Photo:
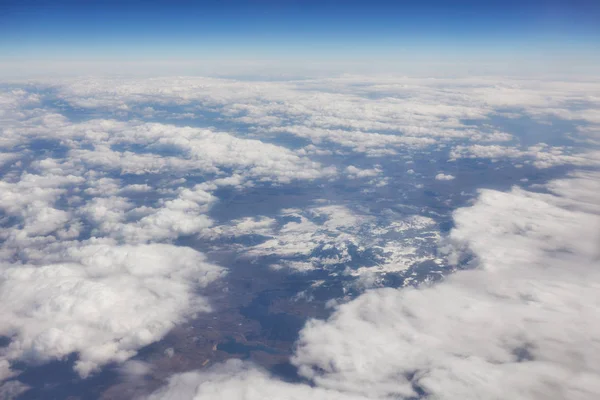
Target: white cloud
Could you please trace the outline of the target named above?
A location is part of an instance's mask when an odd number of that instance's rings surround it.
[[[70,156],[80,160],[88,167],[99,167],[110,170],[119,169],[124,173],[140,174],[149,173],[160,173],[173,170],[177,171],[198,170],[207,173],[220,173],[222,169],[233,169],[247,177],[284,182],[289,182],[295,179],[314,179],[335,174],[335,169],[324,167],[283,147],[251,139],[241,139],[227,133],[195,128],[183,127],[154,123],[131,123],[127,124],[113,121],[93,120],[81,124],[81,127],[70,126],[68,130],[79,129],[87,129],[85,141],[92,140],[95,146],[93,150],[87,149],[72,149]],[[144,153],[112,150],[114,145],[125,146],[140,146],[144,148]],[[167,156],[162,153],[166,151],[176,154]],[[101,131],[111,134],[105,137],[100,134]]]
[[[11,380],[0,384],[0,399],[5,400],[11,400],[16,399],[22,394],[27,391],[30,387],[20,382],[15,380]]]
[[[365,169],[361,169],[354,166],[350,165],[345,170],[349,177],[354,179],[361,178],[370,178],[375,177],[381,174],[383,172],[379,168]]]
[[[64,248],[64,263],[37,265],[2,265],[0,272],[0,301],[4,306],[0,312],[0,334],[12,338],[2,356],[4,360],[23,360],[31,362],[44,362],[54,358],[62,358],[74,352],[79,353],[75,368],[80,375],[86,376],[102,365],[112,361],[122,362],[134,355],[137,349],[161,338],[176,324],[193,313],[210,309],[206,299],[195,294],[196,290],[206,285],[221,275],[221,268],[207,262],[203,255],[191,249],[162,244],[134,246],[114,246],[102,244]]]
[[[207,372],[191,372],[173,376],[167,386],[149,396],[147,400],[169,400],[190,399],[232,400],[236,399],[255,400],[271,399],[286,400],[304,400],[308,398],[318,400],[366,400],[365,397],[318,388],[314,388],[301,384],[294,384],[272,379],[267,373],[239,360],[230,360],[225,363],[218,365]]]
[[[579,171],[570,175],[570,179],[554,180],[543,186],[558,196],[556,200],[561,206],[570,207],[574,202],[577,208],[589,213],[600,214],[600,204],[598,201],[598,193],[600,193],[600,180],[596,171]]]
[[[1,382],[16,375],[15,371],[12,371],[10,367],[10,363],[6,360],[4,360],[0,359],[0,382]]]
[[[558,146],[550,146],[542,143],[522,150],[515,147],[511,147],[496,145],[482,145],[476,144],[467,146],[461,145],[452,148],[450,155],[450,160],[454,161],[461,158],[486,158],[494,160],[515,159],[524,159],[526,163],[531,163],[538,168],[548,168],[563,165],[586,166],[600,166],[600,152],[593,150],[583,151],[574,153],[573,151],[567,148]]]
[[[290,133],[310,140],[315,144],[329,142],[372,154],[392,154],[401,148],[426,146],[440,140],[465,139],[477,142],[500,142],[511,140],[512,136],[491,126],[481,129],[468,124],[464,120],[485,120],[500,109],[505,114],[507,108],[543,121],[551,117],[597,125],[600,87],[594,80],[529,79],[525,80],[507,77],[477,77],[446,79],[428,79],[409,77],[344,75],[340,77],[297,81],[243,81],[197,77],[126,80],[118,79],[73,80],[54,83],[62,98],[75,106],[96,109],[120,109],[124,107],[134,114],[136,109],[142,114],[146,103],[174,104],[196,110],[218,111],[232,120],[255,126],[260,134]],[[576,109],[570,105],[580,103]]]
[[[110,236],[132,243],[158,241],[177,238],[182,235],[190,235],[196,233],[212,225],[212,220],[205,214],[218,199],[208,192],[202,189],[202,185],[197,185],[191,189],[184,188],[179,190],[178,196],[174,199],[163,201],[160,207],[156,208],[143,207],[134,209],[129,207],[127,214],[122,212],[118,214],[118,220],[108,222],[106,218],[97,221],[99,229],[103,235]],[[96,204],[90,204],[91,208],[95,213],[99,212]],[[119,210],[119,206],[113,203],[110,207],[111,210]],[[130,223],[132,216],[137,216],[141,218]],[[128,216],[130,221],[126,221]],[[127,203],[123,205],[127,207]]]
[[[436,180],[447,181],[449,181],[455,179],[455,178],[453,175],[441,173],[438,173],[435,177]]]
[[[112,142],[112,133],[117,132],[114,142],[145,142],[154,149],[169,148],[179,149],[203,167],[210,166],[197,160],[220,158],[223,145],[227,145],[229,154],[241,152],[241,159],[248,163],[254,162],[256,171],[266,173],[259,160],[253,160],[254,150],[268,145],[251,141],[237,142],[231,135],[221,134],[210,138],[199,133],[206,130],[190,128],[176,128],[170,125],[131,123],[137,118],[148,118],[148,104],[152,104],[153,113],[176,121],[175,115],[159,108],[173,105],[186,109],[184,113],[202,117],[204,112],[217,113],[229,121],[248,125],[251,133],[257,137],[271,137],[286,133],[307,139],[314,145],[332,144],[373,156],[385,156],[412,148],[420,148],[448,141],[467,141],[473,143],[505,142],[515,138],[492,124],[473,125],[470,121],[489,121],[488,117],[495,114],[525,116],[544,122],[557,118],[572,121],[575,126],[573,135],[592,140],[597,135],[600,86],[593,80],[530,79],[526,80],[507,77],[476,77],[448,79],[428,79],[404,77],[381,77],[345,75],[335,78],[288,81],[245,81],[197,77],[146,79],[82,79],[40,82],[39,86],[52,88],[61,100],[76,108],[119,113],[130,118],[128,122],[94,120],[72,125],[57,113],[21,109],[32,101],[40,102],[40,95],[29,94],[24,90],[3,94],[9,121],[18,123],[20,130],[16,130],[9,124],[2,139],[8,142],[14,141],[14,134],[20,132],[28,135],[62,137],[68,140],[74,136],[91,139],[95,142]],[[158,159],[150,154],[131,154],[99,148],[91,152],[84,149],[80,156],[93,164],[108,159],[127,170],[134,172],[153,171],[169,168],[189,168],[189,164],[171,156]],[[331,150],[319,148],[305,151],[315,154]],[[234,162],[238,157],[233,155],[226,162]]]
[[[119,372],[130,379],[133,378],[133,379],[147,375],[152,372],[152,367],[147,363],[137,360],[129,360],[121,365],[119,368]]]

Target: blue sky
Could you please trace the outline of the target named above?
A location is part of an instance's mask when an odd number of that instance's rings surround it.
[[[534,52],[546,54],[573,54],[577,57],[593,57],[600,44],[600,2],[592,0],[451,1],[433,0],[410,1],[266,0],[251,1],[129,0],[116,1],[80,0],[45,1],[41,0],[0,0],[0,60],[84,60],[105,59],[140,60],[255,59],[348,59],[414,57],[434,58],[479,56],[528,55]]]

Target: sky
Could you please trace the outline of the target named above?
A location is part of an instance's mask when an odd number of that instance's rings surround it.
[[[60,0],[54,1],[29,0],[25,1],[2,0],[0,7],[0,62],[75,62],[104,60],[126,62],[180,62],[194,60],[215,60],[324,61],[328,62],[378,60],[382,62],[483,61],[494,63],[501,59],[507,62],[517,59],[567,60],[571,63],[594,63],[600,41],[600,3],[590,0],[564,1],[555,0],[493,1],[462,0],[458,1],[427,0],[421,1],[339,1],[241,0],[211,1],[165,0],[85,1]]]

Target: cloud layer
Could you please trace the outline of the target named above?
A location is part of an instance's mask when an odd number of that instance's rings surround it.
[[[196,250],[175,245],[183,237],[297,272],[316,269],[334,270],[359,277],[403,271],[421,262],[473,259],[473,270],[463,271],[432,287],[373,290],[338,308],[328,321],[310,321],[302,330],[293,361],[312,386],[282,382],[246,363],[232,362],[212,370],[176,376],[156,396],[188,397],[214,395],[292,398],[409,397],[424,394],[432,398],[584,398],[598,394],[598,324],[594,317],[598,254],[598,176],[590,169],[598,166],[600,86],[593,80],[490,78],[446,79],[346,76],[332,78],[280,81],[248,81],[192,77],[149,79],[79,79],[3,83],[0,89],[0,333],[9,343],[0,350],[0,393],[16,393],[26,389],[18,380],[15,364],[35,365],[78,353],[75,369],[83,378],[110,362],[123,362],[194,314],[211,310],[202,290],[226,272]],[[506,192],[482,190],[473,206],[455,211],[453,230],[438,254],[439,227],[435,219],[451,207],[465,179],[447,167],[464,163],[466,159],[505,161],[537,171],[559,167],[589,168],[566,179]],[[266,213],[223,216],[222,193],[244,196],[251,189],[280,188],[311,189],[303,205],[278,206]],[[408,205],[400,213],[351,204],[339,188],[373,194],[374,202],[402,203],[408,185],[433,198],[448,195],[442,208]],[[354,253],[373,262],[368,267],[351,265]],[[561,125],[561,137],[537,135],[536,131],[553,132],[553,124]],[[314,190],[331,186],[334,199],[324,199]],[[532,127],[524,133],[512,132],[514,122]],[[250,234],[261,238],[250,245],[238,240]],[[221,205],[221,216],[212,214]]]
[[[508,192],[482,190],[474,206],[457,210],[454,215],[456,227],[451,231],[449,251],[451,260],[467,250],[474,254],[476,268],[456,273],[442,283],[418,289],[378,289],[370,291],[342,306],[327,321],[315,320],[308,323],[301,332],[293,362],[301,374],[317,385],[310,389],[318,399],[323,390],[334,391],[335,395],[360,396],[367,398],[411,398],[418,396],[435,399],[499,399],[508,398],[549,399],[588,399],[600,396],[600,348],[595,338],[600,334],[600,322],[597,315],[598,276],[600,211],[590,197],[598,190],[599,174],[586,174],[548,183],[549,193],[531,192],[516,188]],[[200,398],[226,379],[226,387],[232,390],[232,398],[252,398],[252,383],[246,379],[248,372],[222,374],[220,369],[186,376],[187,398]],[[277,388],[278,398],[294,398],[296,388],[269,378],[269,385]],[[164,399],[179,389],[178,378],[173,378],[169,386],[154,396]]]
[[[208,262],[204,255],[190,248],[173,245],[176,238],[197,234],[214,224],[208,213],[218,199],[213,193],[222,188],[240,190],[255,185],[282,185],[293,181],[326,178],[336,175],[336,169],[321,165],[284,147],[209,129],[184,127],[135,119],[101,118],[70,119],[46,101],[46,95],[33,93],[39,88],[6,90],[0,93],[1,142],[0,221],[2,225],[0,253],[0,335],[8,338],[8,345],[0,349],[0,379],[7,379],[19,374],[10,366],[18,361],[33,365],[77,354],[76,370],[83,378],[109,362],[122,362],[136,354],[137,350],[163,337],[177,324],[196,313],[210,311],[209,301],[198,292],[208,284],[223,275],[223,269]]]

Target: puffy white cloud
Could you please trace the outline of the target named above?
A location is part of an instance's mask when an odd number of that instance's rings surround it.
[[[161,338],[176,324],[193,313],[210,309],[206,299],[197,295],[195,291],[222,275],[222,269],[207,262],[203,255],[191,249],[162,244],[131,246],[115,246],[100,244],[66,248],[63,255],[64,262],[44,265],[2,265],[0,272],[0,302],[4,305],[0,311],[0,334],[11,338],[9,346],[1,351],[4,360],[23,360],[35,363],[64,357],[74,352],[79,353],[75,368],[83,377],[109,361],[124,361],[136,353],[137,349]]]
[[[455,178],[453,175],[441,173],[438,173],[435,177],[436,180],[445,181],[449,181],[455,179]]]
[[[129,378],[138,378],[147,375],[151,372],[152,368],[150,365],[142,361],[136,360],[129,360],[121,365],[119,368],[119,372],[125,376]]]
[[[12,371],[10,367],[10,363],[6,360],[4,360],[0,359],[0,382],[1,382],[17,374],[13,371]]]
[[[128,243],[148,242],[174,239],[182,235],[189,235],[197,233],[213,224],[206,214],[209,209],[218,199],[212,194],[202,189],[202,185],[197,185],[191,189],[184,188],[179,190],[178,196],[174,199],[162,201],[158,208],[145,207],[133,208],[133,204],[125,199],[116,197],[106,198],[97,198],[90,202],[82,209],[86,215],[96,223],[94,233],[115,238]]]
[[[586,166],[600,166],[600,151],[591,150],[573,153],[571,149],[558,146],[551,146],[542,143],[523,150],[517,148],[497,145],[482,145],[476,144],[467,146],[461,145],[452,148],[450,155],[450,160],[454,161],[461,158],[486,158],[494,160],[515,159],[524,159],[526,163],[531,163],[538,168],[548,168],[563,165]]]
[[[349,177],[354,179],[359,178],[370,178],[375,177],[381,174],[383,172],[379,168],[365,169],[361,169],[354,166],[350,165],[345,170]]]
[[[69,126],[69,131],[76,129],[86,129],[86,136],[84,142],[91,141],[94,145],[94,149],[82,149],[76,148],[69,154],[89,167],[99,167],[110,170],[118,169],[125,173],[139,174],[175,171],[197,170],[207,173],[220,173],[222,169],[231,169],[241,172],[247,177],[284,182],[289,182],[295,179],[314,179],[335,174],[335,169],[324,167],[283,147],[251,139],[243,139],[224,132],[215,132],[211,130],[154,123],[123,123],[112,121],[95,120],[82,123],[81,127]],[[145,148],[143,153],[126,150],[130,145]],[[126,146],[124,151],[113,150],[113,146]],[[105,137],[97,132],[111,134]]]
[[[600,396],[600,346],[596,338],[600,333],[600,322],[597,311],[600,274],[598,269],[600,210],[589,202],[595,195],[600,177],[599,173],[581,173],[570,179],[549,182],[550,193],[531,192],[516,188],[508,192],[482,190],[477,201],[470,207],[457,210],[454,215],[455,227],[450,234],[449,258],[455,258],[467,250],[474,255],[475,268],[458,272],[438,284],[422,288],[372,290],[339,307],[327,321],[311,320],[302,330],[292,362],[299,367],[300,374],[311,380],[313,385],[303,385],[303,396],[319,398],[326,389],[328,398],[358,396],[383,399],[424,397],[434,399],[590,399]],[[236,370],[227,365],[208,371],[190,373],[173,377],[167,386],[153,395],[152,399],[201,398],[224,391],[230,399],[252,398],[253,393],[265,397],[294,398],[300,387],[269,378],[253,367],[239,372],[240,364],[236,363]],[[262,392],[258,390],[276,388],[281,392]]]
[[[149,396],[147,400],[160,400],[191,399],[198,400],[202,399],[227,400],[241,399],[250,400],[275,399],[286,400],[304,400],[308,398],[319,400],[357,400],[366,399],[365,397],[319,388],[312,388],[306,385],[289,383],[273,379],[265,372],[239,360],[230,360],[222,365],[218,365],[207,372],[192,372],[176,375],[170,378],[168,385]]]
[[[66,240],[78,236],[80,225],[70,211],[58,209],[55,204],[59,199],[67,194],[69,190],[83,182],[83,178],[70,175],[63,176],[50,174],[44,175],[37,175],[24,173],[16,183],[0,181],[0,209],[4,212],[6,217],[14,218],[14,223],[3,229],[0,235],[3,241],[0,251],[0,259],[9,260],[21,257],[21,251],[42,246],[62,240]]]
[[[597,194],[600,192],[600,181],[596,171],[578,171],[570,175],[570,179],[564,179],[551,181],[543,186],[551,192],[559,196],[555,199],[561,206],[570,207],[574,202],[577,208],[590,213],[600,214],[600,205]]]

